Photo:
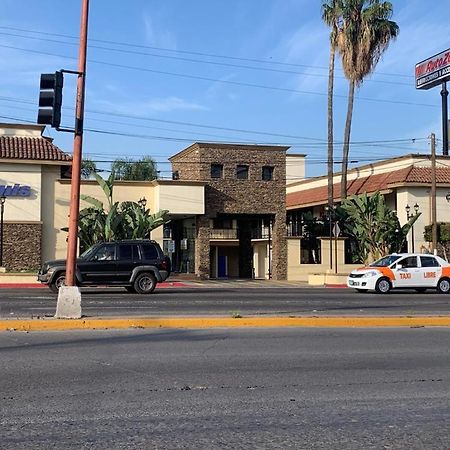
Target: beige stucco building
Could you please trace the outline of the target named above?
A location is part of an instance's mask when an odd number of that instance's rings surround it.
[[[421,214],[408,235],[407,251],[429,251],[431,244],[423,239],[424,227],[432,223],[431,180],[431,155],[411,154],[353,168],[348,173],[348,195],[367,193],[371,194],[379,190],[384,195],[387,205],[396,212],[401,225],[407,222],[407,206],[411,215],[417,210]],[[347,273],[354,268],[360,266],[351,263],[351,250],[348,239],[342,238],[331,240],[331,252],[329,234],[319,238],[319,245],[314,258],[306,245],[300,222],[302,214],[309,212],[316,217],[326,216],[325,207],[328,201],[328,183],[327,175],[290,184],[287,188],[288,257],[288,280],[309,280],[317,274],[334,273]],[[446,156],[436,156],[436,198],[437,222],[450,222],[450,158]],[[340,183],[340,173],[335,173],[333,188],[335,202],[339,203]]]
[[[286,147],[249,145],[212,144],[194,144],[170,158],[173,168],[172,179],[135,182],[117,181],[114,186],[113,201],[136,201],[146,198],[146,207],[153,212],[164,209],[169,211],[170,224],[152,231],[151,235],[171,257],[175,271],[194,273],[201,277],[252,277],[285,279],[287,268],[286,235]],[[35,125],[16,125],[2,124],[0,138],[0,185],[5,193],[4,218],[3,264],[7,270],[36,269],[42,261],[58,258],[65,258],[67,233],[61,229],[68,226],[71,157],[55,146],[51,139],[43,137],[44,127]],[[81,193],[106,201],[105,195],[95,181],[81,181]],[[300,168],[295,171],[296,177],[304,170],[303,155],[296,155]],[[80,208],[89,206],[81,201]]]

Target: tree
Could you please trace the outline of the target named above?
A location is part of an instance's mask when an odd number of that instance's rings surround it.
[[[346,214],[345,227],[349,235],[354,238],[357,244],[358,255],[355,255],[366,264],[392,252],[400,252],[405,243],[408,232],[421,213],[415,215],[404,225],[401,227],[396,213],[387,206],[383,195],[378,192],[369,197],[366,193],[358,196],[354,196],[350,199],[344,199],[341,205],[341,211]]]
[[[437,226],[437,254],[447,260],[450,254],[450,222],[441,222],[436,224]],[[432,242],[432,225],[426,225],[424,231],[424,239],[428,242]]]
[[[393,6],[389,1],[369,0],[342,0],[341,4],[342,10],[342,24],[338,32],[337,39],[338,50],[341,56],[344,73],[349,82],[349,91],[347,112],[344,135],[341,186],[341,200],[345,199],[347,195],[347,178],[349,147],[355,88],[360,86],[365,78],[374,70],[380,58],[388,47],[390,42],[397,37],[399,30],[398,24],[390,20],[393,13]]]
[[[93,174],[97,172],[97,167],[95,162],[88,158],[83,158],[81,164],[81,178],[84,179],[89,179]]]
[[[149,209],[144,209],[136,202],[128,201],[119,203],[113,201],[113,190],[115,179],[115,175],[113,171],[106,180],[94,172],[94,177],[104,193],[106,198],[106,204],[99,200],[93,197],[85,195],[80,196],[81,199],[90,204],[90,206],[81,210],[79,216],[78,236],[80,241],[80,248],[83,251],[95,243],[100,242],[125,239],[139,239],[148,238],[151,231],[170,221],[168,215],[169,211],[163,209],[152,215]],[[62,230],[68,231],[67,227]]]
[[[328,181],[328,204],[331,209],[334,201],[333,186],[333,173],[334,169],[333,152],[334,139],[333,134],[333,101],[334,79],[335,56],[336,52],[340,18],[342,14],[341,1],[337,0],[328,0],[322,4],[322,20],[331,28],[330,37],[329,75],[328,78],[328,112],[327,110],[328,138],[327,165]]]
[[[130,158],[120,158],[115,160],[112,164],[111,169],[115,174],[115,180],[132,180],[137,181],[152,180],[157,178],[157,166],[155,161],[149,156],[143,156],[140,160],[136,161]]]

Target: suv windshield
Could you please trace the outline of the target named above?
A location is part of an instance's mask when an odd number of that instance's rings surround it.
[[[399,259],[400,259],[401,255],[389,255],[380,259],[369,265],[371,267],[385,267],[389,266]]]

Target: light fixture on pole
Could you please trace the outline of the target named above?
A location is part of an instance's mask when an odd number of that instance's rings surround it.
[[[3,247],[4,227],[4,207],[6,200],[6,198],[3,194],[0,198],[0,267],[3,267]]]
[[[417,215],[419,211],[419,206],[416,202],[413,207],[414,211],[414,215],[412,212],[411,214],[411,208],[408,203],[405,208],[405,210],[407,214],[407,218],[408,222],[409,220]],[[412,225],[411,228],[411,248],[413,254],[415,250],[414,233],[414,225]]]
[[[142,210],[145,211],[145,208],[147,203],[147,199],[145,197],[138,199],[138,203]]]

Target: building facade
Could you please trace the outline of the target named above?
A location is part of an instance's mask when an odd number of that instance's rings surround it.
[[[135,181],[115,181],[112,202],[135,201],[145,198],[146,206],[152,212],[169,210],[170,223],[152,231],[151,238],[157,240],[171,259],[175,271],[192,273],[205,278],[232,277],[285,279],[287,271],[286,224],[286,147],[270,146],[196,143],[170,158],[174,175],[171,180]],[[62,228],[67,228],[71,182],[70,178],[71,156],[62,151],[43,135],[44,126],[2,124],[0,128],[0,186],[5,196],[3,232],[3,266],[9,271],[36,270],[43,260],[66,258],[67,234]],[[81,194],[92,196],[106,203],[103,191],[94,180],[81,180]],[[298,177],[304,169],[303,155],[297,155],[299,167],[295,172]],[[80,208],[91,206],[81,200]]]
[[[383,194],[387,205],[396,212],[401,225],[405,224],[410,216],[417,211],[421,214],[408,235],[406,251],[429,252],[432,245],[424,239],[424,227],[432,223],[432,197],[431,192],[432,172],[430,155],[412,154],[354,168],[348,171],[348,196],[366,193],[370,195],[378,191]],[[326,214],[325,207],[328,201],[328,191],[327,175],[287,185],[288,258],[288,280],[307,280],[315,275],[330,272],[347,273],[361,264],[351,264],[352,250],[348,239],[341,237],[330,239],[329,233],[315,240],[315,248],[312,248],[306,238],[302,224],[302,218],[306,212],[317,218],[324,218]],[[450,158],[446,156],[436,156],[436,210],[437,222],[450,222]],[[340,173],[336,173],[334,177],[333,190],[335,203],[340,203]],[[339,224],[342,232],[346,224]]]
[[[221,277],[264,278],[285,279],[287,267],[286,232],[286,147],[273,146],[196,143],[170,158],[174,175],[179,180],[196,180],[205,182],[205,214],[197,216],[195,259],[195,273],[202,277]]]

